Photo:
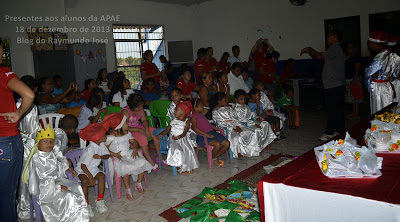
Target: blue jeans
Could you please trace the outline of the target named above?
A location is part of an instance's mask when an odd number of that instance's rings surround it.
[[[23,146],[22,141],[20,135],[5,137],[0,137],[0,215],[1,221],[5,221],[12,222],[16,221],[17,217],[15,199],[16,201],[16,192],[19,179],[21,171],[23,154]]]

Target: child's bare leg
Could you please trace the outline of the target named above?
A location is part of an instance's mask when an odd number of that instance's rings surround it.
[[[150,153],[148,145],[144,145],[146,146],[140,146],[141,150],[142,148],[143,154],[150,164],[153,166],[155,165],[155,163],[152,159]]]
[[[128,174],[123,176],[123,180],[125,187],[125,189],[130,189],[130,179]]]
[[[78,177],[79,178],[81,182],[82,190],[83,190],[86,201],[88,202],[88,192],[89,180],[87,176],[83,174],[79,174]]]
[[[212,157],[213,159],[218,157],[218,153],[219,153],[221,147],[221,143],[220,142],[216,140],[212,140],[209,144],[211,146],[213,146],[212,155]]]
[[[99,194],[104,194],[105,188],[105,177],[104,173],[100,172],[95,176],[95,178],[98,182],[98,190]]]
[[[229,139],[228,141],[227,139],[225,140],[221,143],[221,147],[220,152],[216,155],[219,156],[223,154],[229,149],[230,145]]]
[[[138,177],[137,182],[140,183],[142,182],[145,172],[142,172],[142,173],[138,175]]]

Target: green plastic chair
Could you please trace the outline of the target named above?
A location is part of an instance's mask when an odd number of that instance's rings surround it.
[[[100,119],[103,120],[105,116],[105,115],[114,113],[118,113],[121,112],[122,108],[118,106],[110,106],[106,107],[106,108],[108,112],[106,113],[101,113],[100,115]]]
[[[169,105],[171,104],[171,101],[167,100],[156,100],[152,102],[151,102],[149,106],[150,111],[153,116],[158,118],[159,120],[160,128],[167,128],[171,120],[170,119],[167,115]]]

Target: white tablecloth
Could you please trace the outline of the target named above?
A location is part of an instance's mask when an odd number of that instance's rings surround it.
[[[265,221],[268,222],[353,222],[365,222],[369,221],[374,222],[385,222],[400,221],[400,206],[383,202],[371,200],[363,198],[340,194],[313,190],[289,186],[279,183],[279,184],[263,182],[264,200],[259,201],[264,201]]]

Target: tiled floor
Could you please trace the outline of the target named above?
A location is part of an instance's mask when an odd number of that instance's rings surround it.
[[[221,183],[230,177],[269,157],[272,154],[276,154],[280,153],[298,156],[311,149],[321,143],[318,139],[323,132],[326,120],[325,111],[312,113],[300,113],[301,123],[301,127],[296,130],[285,130],[288,138],[279,142],[273,142],[271,150],[263,151],[259,157],[235,159],[221,168],[215,167],[212,170],[208,169],[207,157],[202,155],[199,158],[200,164],[200,168],[194,171],[193,175],[180,175],[173,177],[171,167],[164,167],[161,172],[147,174],[148,186],[145,194],[141,195],[133,191],[133,195],[136,200],[132,202],[127,201],[124,195],[118,201],[115,184],[113,190],[115,200],[112,204],[108,190],[105,193],[106,204],[109,208],[109,212],[99,215],[95,210],[95,216],[91,221],[101,222],[102,221],[153,221],[166,221],[158,215],[163,211],[193,197],[201,192],[205,186],[212,187]],[[94,202],[94,189],[89,189],[89,195],[93,204]],[[347,120],[346,125],[351,127],[356,121],[348,122]],[[26,220],[18,220],[22,222]]]

